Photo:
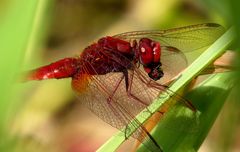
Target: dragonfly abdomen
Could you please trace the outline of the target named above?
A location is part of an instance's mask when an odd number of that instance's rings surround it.
[[[77,72],[79,66],[78,65],[78,59],[76,58],[65,58],[63,59],[50,64],[33,70],[28,73],[27,80],[36,80],[51,79],[53,78],[57,79],[71,77]]]

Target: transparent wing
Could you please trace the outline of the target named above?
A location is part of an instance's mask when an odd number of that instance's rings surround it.
[[[188,61],[185,55],[181,51],[176,48],[172,47],[167,47],[167,46],[165,47],[161,47],[162,54],[161,57],[162,68],[164,75],[158,82],[161,84],[165,84],[172,80],[175,77],[187,67],[188,63]]]
[[[150,88],[146,85],[144,85],[138,77],[133,71],[128,71],[129,85],[131,85],[131,94],[126,89],[126,84],[125,75],[120,72],[110,73],[103,75],[88,75],[87,69],[84,69],[85,73],[80,73],[73,78],[72,82],[72,86],[78,97],[81,103],[90,109],[94,113],[103,120],[114,127],[120,129],[125,128],[124,132],[127,139],[129,136],[129,132],[128,132],[130,128],[136,128],[140,125],[139,121],[134,117],[139,113],[156,98],[159,92],[156,88]],[[160,148],[151,139],[149,134],[145,128],[141,125],[137,130],[132,136],[137,139],[141,142],[144,140],[151,140],[152,146],[147,148],[153,151]]]
[[[211,44],[224,33],[224,29],[221,25],[213,23],[207,23],[203,24],[200,24],[183,27],[164,30],[152,31],[140,31],[128,32],[120,34],[113,36],[124,40],[130,41],[134,40],[138,40],[145,37],[145,38],[149,38],[154,40],[160,42],[161,45],[166,46],[171,46],[176,48],[182,51],[183,52],[188,52],[200,49],[208,46]]]

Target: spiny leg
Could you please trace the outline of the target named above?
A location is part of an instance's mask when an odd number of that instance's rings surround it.
[[[162,91],[164,91],[171,97],[175,96],[176,97],[181,101],[189,108],[193,111],[195,112],[197,110],[192,103],[188,100],[184,98],[180,95],[179,95],[171,90],[170,90],[168,86],[164,85],[161,85],[155,82],[150,80],[151,81],[148,81],[146,85],[150,87],[152,87],[158,89]]]
[[[128,74],[128,73],[127,69],[126,71],[123,71],[125,78],[126,86],[126,90],[128,94],[129,97],[138,101],[147,106],[150,105],[146,103],[134,95],[133,95],[131,91],[133,82],[133,76],[132,74],[130,79],[129,79]],[[162,149],[159,145],[147,130],[144,126],[140,126],[145,133],[145,135],[142,135],[146,137],[148,136],[150,139],[154,144],[155,145],[160,149]],[[152,114],[149,110],[147,111],[151,113],[152,116]],[[160,114],[164,114],[162,113],[160,112]],[[130,84],[129,81],[129,80],[130,80]],[[127,127],[126,128],[127,130]]]
[[[132,93],[132,88],[133,78],[133,74],[129,80],[128,72],[129,71],[125,70],[123,72],[125,80],[126,90],[128,96],[133,99],[138,101],[144,105],[147,106],[150,104],[146,103],[134,95]]]
[[[124,77],[125,76],[122,76],[117,84],[115,88],[109,97],[108,96],[107,102],[110,103],[111,102],[113,97],[116,92]]]
[[[129,84],[129,82],[128,71],[125,71],[123,72],[125,77],[126,91],[129,97],[133,99],[138,101],[146,106],[150,105],[147,103],[146,103],[134,95],[132,93],[132,89],[133,75],[131,76],[131,80]],[[165,113],[165,112],[158,110],[160,111],[156,111],[162,115],[166,114]],[[153,113],[151,111],[147,109],[149,113],[150,111],[151,115]]]

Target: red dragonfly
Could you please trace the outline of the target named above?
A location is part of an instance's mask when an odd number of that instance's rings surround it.
[[[72,87],[81,103],[86,106],[100,118],[114,127],[121,129],[125,127],[125,136],[127,139],[130,135],[127,134],[129,127],[135,127],[139,123],[135,116],[145,108],[163,92],[169,92],[168,86],[163,85],[178,74],[191,62],[191,58],[187,55],[210,45],[219,37],[223,34],[224,30],[222,26],[212,23],[207,23],[165,30],[151,31],[140,31],[128,32],[112,36],[105,36],[83,50],[79,57],[75,57],[65,58],[45,66],[33,70],[28,73],[27,80],[59,79],[64,78],[72,78]],[[163,151],[161,147],[148,132],[142,124],[132,136],[140,141],[149,140],[152,145],[146,147],[151,151]],[[186,105],[193,110],[195,110],[191,103],[185,102]]]

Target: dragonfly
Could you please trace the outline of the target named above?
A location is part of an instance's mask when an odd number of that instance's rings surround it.
[[[122,33],[112,36],[107,36],[100,39],[84,49],[80,55],[76,57],[68,57],[44,66],[29,71],[26,77],[26,81],[37,80],[55,79],[72,78],[71,85],[79,101],[104,121],[117,129],[123,129],[126,140],[130,135],[142,143],[146,140],[150,141],[151,145],[146,145],[149,150],[154,152],[156,151],[163,152],[162,146],[158,143],[154,139],[147,130],[135,117],[139,113],[149,105],[164,92],[167,93],[171,92],[166,84],[175,76],[182,72],[193,59],[187,55],[207,47],[223,34],[224,29],[221,25],[213,23],[200,24],[164,30],[135,31]],[[193,110],[196,110],[190,102],[180,97],[186,106]],[[136,127],[136,131],[131,135],[128,134],[129,127]]]

